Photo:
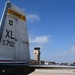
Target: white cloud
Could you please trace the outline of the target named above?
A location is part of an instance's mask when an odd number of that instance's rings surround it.
[[[31,38],[29,39],[30,43],[41,44],[45,44],[49,42],[49,36],[45,35],[47,36],[36,36],[35,38]]]
[[[1,20],[0,22],[0,27],[1,25]]]
[[[64,53],[69,54],[75,54],[75,46],[72,46],[72,48],[71,46],[69,50]]]
[[[40,21],[40,17],[36,14],[29,14],[25,17],[27,17],[27,21],[32,22],[36,21],[36,20]]]

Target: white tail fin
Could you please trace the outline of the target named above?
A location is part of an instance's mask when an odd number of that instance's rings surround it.
[[[7,2],[3,13],[1,22],[0,33],[0,59],[7,60],[18,60],[22,61],[26,62],[24,61],[28,62],[30,59],[29,44],[28,34],[25,22],[26,22],[26,18],[23,11],[14,5],[9,2]]]

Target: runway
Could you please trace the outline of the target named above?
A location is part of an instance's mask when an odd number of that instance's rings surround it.
[[[75,75],[75,69],[71,69],[61,70],[55,70],[45,69],[47,70],[43,69],[37,69],[32,73],[28,75]]]

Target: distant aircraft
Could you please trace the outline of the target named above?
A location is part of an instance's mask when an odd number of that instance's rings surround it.
[[[37,68],[43,68],[47,69],[45,68],[53,69],[64,68],[75,69],[75,67],[73,66],[56,66],[36,65],[35,64],[33,65],[29,64],[30,60],[31,60],[30,57],[29,45],[29,41],[27,29],[25,22],[26,24],[26,17],[23,11],[19,8],[12,4],[8,1],[7,1],[5,6],[1,20],[0,31],[0,75],[15,75],[13,74],[18,75],[27,75],[32,72]]]

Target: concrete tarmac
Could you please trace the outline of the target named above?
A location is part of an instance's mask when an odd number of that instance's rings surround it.
[[[63,70],[65,69],[59,70],[60,69],[56,70],[44,69],[37,69],[32,73],[28,75],[75,75],[75,69],[69,69]]]

